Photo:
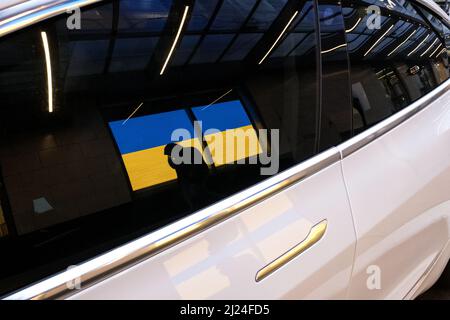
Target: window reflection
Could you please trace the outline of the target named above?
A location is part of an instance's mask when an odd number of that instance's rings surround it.
[[[196,107],[192,110],[197,120],[201,121],[203,133],[210,149],[214,165],[218,167],[228,163],[233,163],[240,160],[256,156],[260,151],[261,147],[259,145],[257,133],[240,101],[236,100],[207,106]],[[208,134],[208,130],[213,130],[218,132]]]
[[[165,26],[169,13],[172,4],[172,0],[120,0],[120,10],[119,25],[118,27],[120,32],[145,32],[158,33],[162,31]]]
[[[381,8],[382,20],[381,29],[370,31],[364,22],[366,14],[364,8],[371,1],[343,1],[343,9],[346,25],[351,65],[351,74],[354,114],[354,130],[358,132],[384,119],[418,99],[433,89],[448,78],[448,64],[446,51],[439,53],[443,47],[443,38],[434,29],[430,23],[423,19],[417,8],[408,1],[396,1],[392,8]],[[360,21],[355,28],[355,22]],[[430,19],[429,13],[426,17]]]
[[[216,9],[217,4],[218,0],[196,0],[195,3],[192,15],[190,22],[188,26],[188,31],[202,31],[207,25],[211,18],[211,17]]]
[[[6,222],[4,215],[4,212],[0,201],[0,238],[5,237],[8,235],[8,230]]]
[[[148,64],[150,60],[150,57],[156,47],[158,40],[157,36],[150,38],[134,38],[118,39],[116,40],[111,60],[111,64],[109,70],[111,72],[131,71],[144,69]]]
[[[106,40],[98,40],[96,41],[77,41],[68,43],[66,47],[71,56],[69,59],[68,70],[68,76],[71,77],[91,75],[101,74],[103,72],[106,59],[109,42]]]
[[[320,28],[322,71],[322,85],[321,89],[322,93],[321,108],[320,131],[321,136],[317,147],[321,150],[325,150],[342,142],[349,138],[352,133],[352,123],[351,110],[347,107],[350,103],[349,88],[349,76],[346,39],[344,22],[341,6],[329,0],[318,0],[318,11]]]
[[[81,16],[79,28],[73,28],[71,31],[72,34],[106,34],[110,33],[113,20],[113,5],[110,3],[91,9],[93,10],[85,10],[81,11]],[[68,20],[61,19],[55,23],[57,28],[61,30],[67,29]],[[70,14],[74,14],[74,11],[68,12],[67,18]]]
[[[255,0],[244,1],[236,0],[225,0],[220,8],[219,12],[215,18],[211,28],[213,30],[223,30],[238,31],[245,21],[247,17],[250,13],[253,7],[257,1]]]
[[[234,37],[231,35],[207,35],[203,40],[201,44],[198,48],[193,57],[191,61],[192,64],[207,63],[213,63],[218,60],[222,53],[229,44]]]
[[[8,37],[8,41],[0,41],[0,93],[2,100],[0,111],[0,181],[4,179],[4,189],[0,189],[0,200],[5,219],[0,220],[1,235],[0,248],[10,261],[0,266],[0,293],[16,289],[12,283],[4,281],[20,273],[25,274],[15,285],[24,285],[63,269],[69,264],[75,264],[194,212],[245,189],[267,178],[260,171],[264,165],[257,156],[263,151],[279,153],[279,172],[309,158],[318,152],[318,96],[316,24],[312,1],[203,1],[187,2],[121,0],[102,3],[83,10],[84,15],[98,18],[91,28],[71,31],[64,27],[65,15]],[[47,33],[53,72],[54,112],[49,114],[45,56],[40,37],[41,32]],[[181,145],[183,151],[201,155],[200,166],[177,166],[168,152],[174,145]],[[167,61],[185,6],[192,5],[171,57]],[[187,129],[193,138],[173,141],[170,134],[176,129]],[[259,142],[260,128],[269,130],[269,141],[263,147]],[[194,121],[203,122],[203,131],[195,130]],[[270,135],[272,129],[280,130],[275,142]],[[230,149],[228,137],[241,146]],[[167,60],[164,74],[159,72]],[[264,64],[257,64],[267,54]],[[219,132],[206,132],[215,128]]]

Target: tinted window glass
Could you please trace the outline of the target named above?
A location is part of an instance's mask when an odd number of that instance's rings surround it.
[[[264,0],[258,1],[122,1],[97,5],[83,10],[82,17],[96,17],[95,28],[86,20],[87,29],[67,30],[65,15],[0,39],[0,187],[0,251],[9,259],[0,265],[0,292],[7,292],[80,262],[214,203],[313,156],[318,150],[318,72],[314,9],[311,1]],[[97,14],[111,9],[111,14]]]
[[[12,225],[11,221],[7,223],[7,219],[6,215],[5,215],[9,208],[6,207],[7,203],[7,198],[6,191],[4,187],[4,183],[3,180],[0,180],[0,238],[8,236],[9,232],[8,228],[8,224],[11,226]]]
[[[450,48],[450,30],[445,24],[443,25],[444,29],[445,41],[447,50],[449,50]]]
[[[165,26],[168,18],[170,9],[172,4],[172,0],[121,0],[120,2],[119,21],[118,27],[120,31],[131,32],[161,32]]]
[[[352,125],[351,102],[349,94],[349,80],[348,61],[344,28],[344,23],[342,15],[342,9],[340,5],[334,1],[324,0],[318,1],[318,9],[320,20],[321,56],[322,68],[321,91],[322,95],[320,121],[319,125],[320,137],[318,146],[319,150],[324,150],[329,148],[342,142],[351,136]]]
[[[385,2],[378,7],[380,16],[373,8],[367,12],[368,7],[374,1],[343,1],[343,6],[351,67],[351,78],[354,121],[354,129],[358,132],[379,122],[423,96],[448,78],[447,55],[442,38],[410,2],[403,1],[395,1],[389,6]]]

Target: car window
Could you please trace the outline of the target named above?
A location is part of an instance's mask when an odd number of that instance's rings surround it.
[[[379,122],[407,106],[435,88],[448,78],[448,67],[447,55],[442,35],[432,26],[440,23],[435,18],[431,24],[428,20],[429,16],[424,16],[408,1],[377,2],[371,1],[342,1],[351,69],[351,81],[354,121],[354,128],[357,133]]]
[[[263,0],[185,1],[121,1],[105,2],[81,9],[81,20],[72,12],[0,38],[0,193],[0,250],[7,259],[0,265],[0,292],[5,293],[67,268],[208,206],[318,154],[319,90],[315,11],[312,1]],[[332,135],[341,134],[338,114],[330,119],[339,130]],[[326,136],[327,126],[320,131]]]
[[[351,101],[349,93],[349,77],[347,49],[341,5],[337,1],[321,0],[318,3],[319,24],[321,43],[320,55],[322,72],[321,84],[320,133],[319,149],[324,150],[340,143],[351,137],[352,131],[352,124]]]

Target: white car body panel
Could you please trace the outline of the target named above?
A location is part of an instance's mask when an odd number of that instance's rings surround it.
[[[358,240],[353,274],[348,298],[373,299],[381,299],[385,298],[402,299],[406,296],[444,249],[450,234],[450,93],[446,93],[423,110],[386,134],[358,151],[343,159],[343,169],[352,209]],[[381,271],[381,290],[368,290],[366,284],[367,268],[372,265],[378,266]],[[444,260],[449,258],[448,253]]]
[[[104,281],[73,295],[70,299],[248,299],[341,299],[346,297],[351,272],[355,242],[355,234],[341,172],[341,165],[337,163],[230,219],[178,245]],[[308,233],[311,227],[324,219],[328,219],[328,227],[323,238],[311,248],[262,281],[257,283],[254,278],[258,270],[303,240]]]

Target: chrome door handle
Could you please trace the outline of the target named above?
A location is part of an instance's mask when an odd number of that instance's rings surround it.
[[[311,228],[306,238],[300,243],[294,247],[289,250],[285,253],[268,264],[257,272],[255,281],[258,282],[264,279],[271,274],[298,256],[318,242],[322,238],[326,231],[327,227],[327,220],[323,220]]]

